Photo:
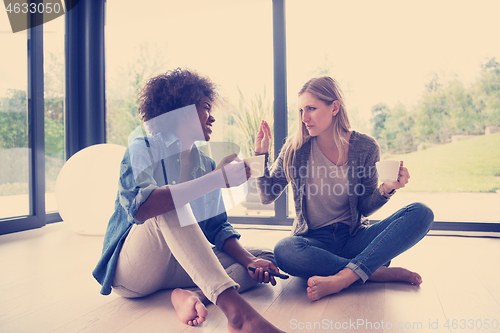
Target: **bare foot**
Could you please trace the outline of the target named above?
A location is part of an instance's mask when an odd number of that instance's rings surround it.
[[[335,275],[331,276],[314,276],[309,278],[307,283],[308,285],[307,291],[309,299],[312,301],[316,301],[325,296],[332,294],[337,293],[346,288],[359,279],[359,276],[351,270],[346,268],[341,271]]]
[[[172,303],[176,311],[178,317],[180,321],[188,325],[192,326],[200,324],[204,322],[208,312],[205,306],[201,300],[199,295],[195,292],[190,291],[177,288],[172,291],[171,298]]]
[[[227,317],[228,321],[228,332],[233,333],[285,333],[273,325],[263,317],[247,302],[239,295],[235,289],[229,288],[219,295],[217,300],[217,304]]]
[[[277,328],[259,314],[257,312],[256,315],[251,314],[245,318],[241,318],[241,320],[233,321],[228,321],[228,332],[231,333],[285,333]]]
[[[398,267],[386,267],[382,266],[373,273],[369,279],[370,281],[383,282],[397,282],[395,281],[405,282],[419,286],[422,282],[422,278],[418,273],[410,271],[404,268]]]

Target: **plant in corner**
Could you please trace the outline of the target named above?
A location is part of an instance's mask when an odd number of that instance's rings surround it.
[[[266,99],[266,90],[264,86],[263,94],[257,93],[248,103],[244,98],[243,94],[238,87],[240,98],[238,108],[238,112],[232,114],[233,118],[240,129],[242,134],[239,144],[241,148],[244,157],[249,157],[254,155],[254,151],[255,139],[262,121],[263,120],[267,121],[273,131],[274,116],[273,107],[270,100]],[[258,196],[255,179],[251,178],[248,183],[248,193],[245,201],[241,204],[249,209],[266,209],[260,203]],[[269,158],[269,164],[274,158],[273,138],[270,143]],[[271,136],[274,138],[274,132]]]

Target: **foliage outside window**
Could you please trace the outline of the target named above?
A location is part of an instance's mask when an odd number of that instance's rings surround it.
[[[410,170],[411,179],[407,186],[399,191],[389,202],[370,218],[384,218],[406,204],[417,201],[425,202],[434,210],[437,221],[483,222],[499,222],[500,216],[492,207],[497,206],[500,189],[500,94],[500,47],[491,40],[497,40],[498,22],[494,13],[500,10],[496,1],[480,0],[472,6],[445,0],[437,3],[425,0],[417,7],[405,2],[374,3],[366,2],[361,6],[350,2],[335,2],[316,0],[305,4],[299,1],[289,0],[287,4],[287,50],[290,118],[296,115],[296,95],[303,83],[311,77],[329,75],[336,78],[344,91],[347,108],[354,130],[371,135],[377,140],[381,149],[381,158],[400,160]],[[311,34],[298,23],[303,16],[315,16],[315,31],[331,31],[335,38],[328,42],[325,34]],[[336,28],[331,28],[329,13],[342,11],[343,15],[336,18]]]
[[[64,102],[65,72],[64,49],[64,16],[44,24],[44,91],[45,113],[44,121],[45,141],[45,189],[46,195],[45,199],[46,212],[57,212],[57,203],[55,195],[55,188],[57,177],[66,159],[65,152],[64,117],[65,109]]]
[[[273,86],[272,2],[265,0],[240,1],[224,0],[215,2],[197,1],[188,3],[182,2],[165,2],[158,7],[158,3],[143,3],[139,12],[133,1],[115,1],[107,1],[106,46],[106,92],[107,142],[128,146],[128,135],[141,124],[137,116],[137,94],[151,76],[179,67],[190,69],[210,78],[219,88],[220,99],[213,109],[215,121],[210,142],[215,144],[220,142],[236,144],[240,147],[242,156],[253,156],[254,141],[251,137],[256,135],[261,119],[265,119],[272,124]],[[260,214],[261,210],[268,215],[273,215],[273,205],[262,207],[259,202],[259,210],[240,205],[227,213],[234,215]],[[157,23],[160,19],[164,24],[160,32],[157,28]],[[135,16],[134,27],[130,25],[129,15]],[[137,26],[141,26],[141,31],[150,31],[147,35],[137,32]],[[247,115],[252,120],[248,124]],[[238,118],[246,121],[238,123]]]

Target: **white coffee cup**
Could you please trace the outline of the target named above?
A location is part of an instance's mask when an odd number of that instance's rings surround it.
[[[250,157],[246,158],[243,158],[243,160],[248,167],[250,167],[250,177],[252,178],[256,178],[264,176],[265,156],[266,155],[259,155],[257,156]]]
[[[392,160],[386,160],[384,161],[380,161],[376,163],[376,167],[378,172],[380,182],[396,182],[398,178],[399,174],[400,165],[400,161]]]

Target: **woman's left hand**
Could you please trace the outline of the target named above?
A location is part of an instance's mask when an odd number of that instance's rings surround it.
[[[403,161],[401,161],[400,164],[398,179],[396,182],[389,182],[383,183],[383,185],[386,191],[386,193],[405,187],[405,186],[409,181],[410,175],[407,168],[403,166]]]
[[[260,126],[259,125],[259,130],[256,136],[255,143],[255,149],[254,147],[255,152],[259,154],[263,154],[269,151],[272,136],[271,131],[271,129],[269,125],[266,121],[262,120]]]
[[[258,259],[247,265],[247,271],[252,278],[256,281],[260,283],[270,283],[274,286],[276,285],[276,281],[274,277],[269,274],[264,272],[264,270],[272,271],[278,273],[279,271],[277,267],[271,262],[267,260],[262,259]],[[253,272],[248,269],[250,266],[258,268]]]

